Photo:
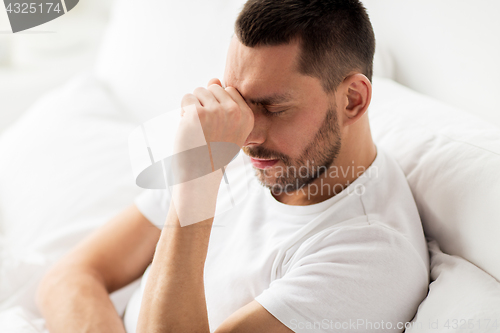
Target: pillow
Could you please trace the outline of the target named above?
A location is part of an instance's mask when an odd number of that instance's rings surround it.
[[[19,121],[2,135],[0,142],[0,208],[2,213],[5,242],[0,254],[0,310],[20,305],[32,313],[39,313],[33,301],[37,285],[47,268],[83,238],[132,203],[134,199],[142,190],[135,185],[128,153],[128,135],[137,126],[121,110],[118,104],[112,99],[103,85],[92,76],[82,75],[46,96],[32,107]]]
[[[422,219],[425,235],[436,240],[445,253],[462,257],[484,270],[496,278],[500,280],[500,263],[496,254],[500,253],[500,243],[497,238],[500,233],[500,212],[497,207],[500,193],[500,131],[496,127],[462,111],[412,91],[390,80],[377,78],[373,81],[373,99],[368,113],[375,142],[396,158],[406,175],[415,198]]]
[[[474,265],[460,257],[448,255],[442,252],[435,240],[430,240],[428,244],[431,257],[431,282],[427,298],[420,304],[417,314],[411,323],[407,325],[406,333],[442,332],[498,332],[500,328],[500,284],[497,280]]]
[[[206,1],[202,0],[184,1],[168,1],[142,0],[140,7],[134,0],[117,0],[113,9],[108,29],[103,39],[95,70],[97,77],[110,86],[111,90],[128,111],[142,122],[169,111],[178,109],[183,96],[199,86],[205,87],[211,78],[216,77],[222,79],[226,54],[233,31],[234,22],[245,0],[228,0]]]

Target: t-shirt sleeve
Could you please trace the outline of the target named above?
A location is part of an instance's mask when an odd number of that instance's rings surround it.
[[[151,189],[147,189],[135,198],[134,202],[139,211],[154,225],[161,229],[165,223],[170,203],[170,194],[169,190]]]
[[[285,325],[295,332],[404,332],[404,323],[411,320],[415,314],[418,306],[427,294],[428,282],[428,272],[423,261],[409,241],[397,231],[375,224],[358,227],[346,227],[323,232],[303,243],[290,259],[283,264],[284,270],[282,277],[271,282],[270,287],[255,298],[262,306]]]

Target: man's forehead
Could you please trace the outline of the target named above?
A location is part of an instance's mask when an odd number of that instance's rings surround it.
[[[291,99],[292,95],[290,89],[292,84],[300,74],[297,70],[296,60],[298,48],[296,45],[290,44],[275,46],[268,46],[248,47],[240,43],[235,36],[231,42],[228,54],[224,78],[225,84],[237,88],[247,101],[253,103],[272,104],[283,103]]]
[[[293,86],[284,86],[274,81],[268,81],[264,79],[260,80],[253,80],[249,79],[245,80],[232,80],[230,79],[224,83],[227,86],[231,86],[237,89],[247,103],[252,104],[271,105],[284,104],[293,100],[294,92]]]

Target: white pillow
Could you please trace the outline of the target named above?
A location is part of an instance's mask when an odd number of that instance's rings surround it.
[[[136,0],[117,0],[112,13],[109,27],[103,39],[102,48],[97,61],[96,73],[99,78],[109,85],[122,104],[126,106],[132,114],[143,122],[166,112],[178,109],[183,95],[191,92],[198,86],[205,87],[211,78],[216,77],[222,79],[227,51],[233,31],[234,22],[245,0],[227,0],[207,1],[203,0],[181,1],[142,0],[139,6]]]
[[[34,292],[41,277],[48,267],[84,237],[129,205],[142,190],[134,184],[128,152],[128,135],[136,125],[126,117],[101,84],[91,76],[81,76],[45,97],[36,104],[12,127],[5,132],[0,141],[0,210],[3,215],[3,228],[5,235],[5,244],[0,250],[0,310],[19,305],[33,313],[38,313],[34,303]]]
[[[500,233],[500,213],[498,206],[500,195],[500,130],[469,114],[414,92],[396,83],[386,79],[375,79],[373,85],[373,98],[369,113],[373,136],[376,143],[383,147],[397,159],[406,175],[417,203],[426,235],[436,240],[445,253],[461,256],[500,280],[500,262],[498,258],[500,247],[498,240]]]
[[[460,257],[447,255],[440,250],[436,240],[431,240],[428,244],[431,257],[431,281],[428,296],[420,305],[416,316],[406,330],[405,333],[444,332],[500,332],[500,284],[497,280],[474,265]]]

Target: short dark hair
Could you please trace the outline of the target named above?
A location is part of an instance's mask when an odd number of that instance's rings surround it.
[[[299,63],[299,71],[304,74],[319,78],[325,91],[329,92],[334,91],[346,76],[352,71],[362,72],[371,82],[373,69],[373,58],[375,50],[375,39],[373,29],[364,6],[357,0],[248,0],[244,6],[235,23],[235,33],[241,43],[249,47],[264,46],[271,46],[287,44],[299,39],[301,47]]]

